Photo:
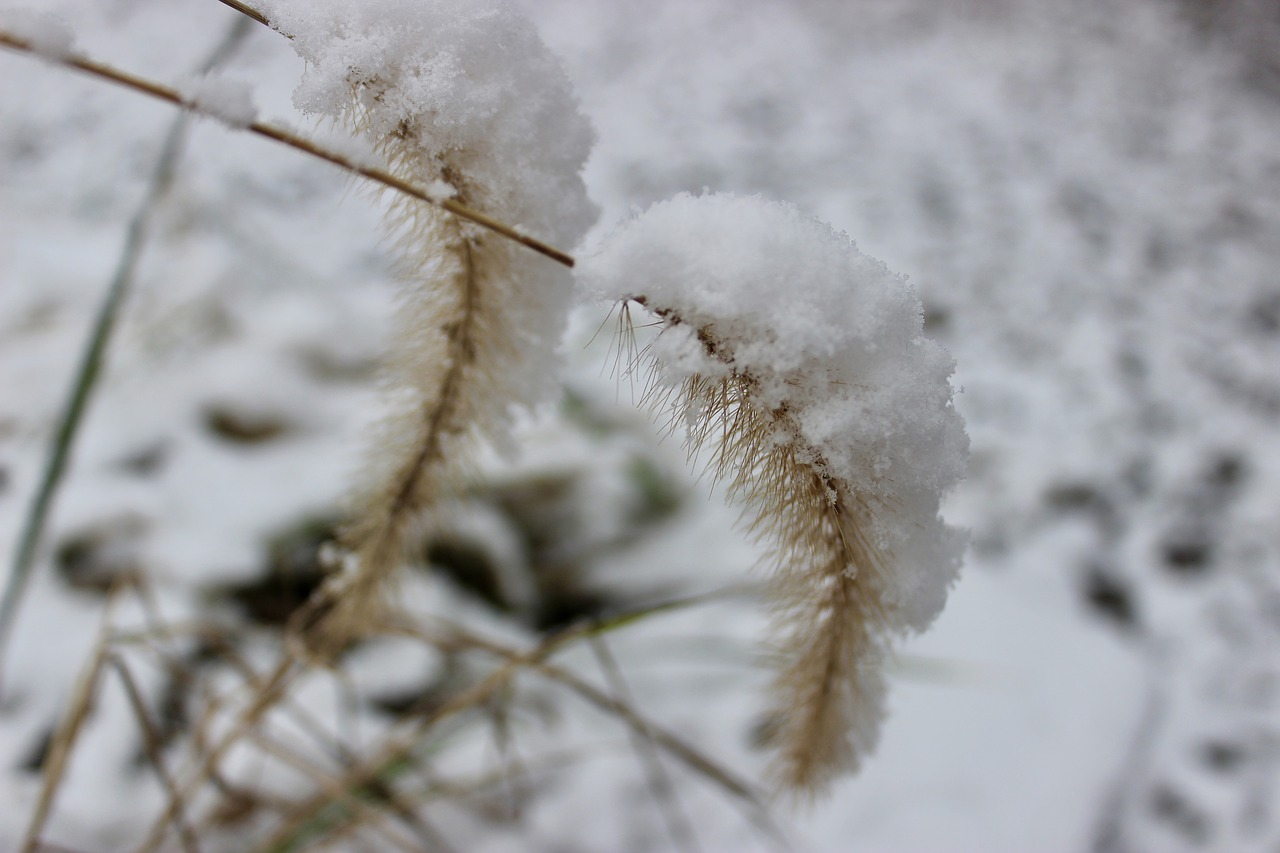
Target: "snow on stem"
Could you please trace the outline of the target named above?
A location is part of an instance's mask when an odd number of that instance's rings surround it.
[[[655,384],[649,396],[687,424],[690,449],[711,445],[713,469],[742,504],[751,529],[770,545],[770,600],[776,618],[772,646],[777,668],[767,734],[776,754],[772,772],[778,789],[801,797],[821,793],[839,773],[853,771],[877,742],[885,687],[880,661],[892,638],[925,628],[940,610],[959,566],[965,537],[940,520],[940,497],[963,476],[968,440],[951,399],[952,360],[941,347],[923,336],[920,301],[903,278],[859,252],[849,239],[788,205],[731,195],[685,196],[655,205],[609,238],[597,254],[580,262],[577,274],[586,287],[604,298],[637,302],[659,319],[662,329],[650,346]],[[643,276],[643,296],[633,286],[638,270]]]
[[[477,441],[505,442],[513,408],[543,403],[558,388],[556,351],[567,316],[573,280],[564,270],[519,256],[510,244],[441,212],[453,205],[482,207],[507,221],[567,243],[576,243],[597,216],[579,175],[594,138],[562,71],[525,17],[503,3],[466,0],[369,0],[361,2],[263,2],[261,16],[285,35],[308,66],[293,100],[301,111],[339,121],[370,143],[401,181],[431,188],[433,205],[402,195],[393,198],[387,222],[398,238],[404,284],[400,328],[391,352],[392,411],[375,438],[350,523],[339,537],[340,572],[327,588],[332,610],[322,610],[309,635],[323,655],[379,624],[388,579],[405,560],[410,531],[419,520],[459,493]]]
[[[302,111],[337,118],[368,139],[390,168],[318,145],[286,129],[258,121],[247,91],[215,78],[196,78],[183,88],[171,87],[77,56],[68,48],[69,40],[43,20],[12,33],[0,29],[0,46],[35,55],[290,146],[396,190],[389,225],[399,236],[405,292],[401,329],[392,356],[393,410],[375,444],[355,518],[342,537],[344,568],[329,592],[341,592],[333,613],[323,604],[306,615],[328,614],[326,653],[373,625],[384,582],[401,562],[409,527],[437,501],[457,493],[471,446],[479,438],[502,441],[513,407],[541,402],[555,386],[555,349],[563,329],[572,285],[568,274],[517,256],[514,243],[533,249],[567,268],[575,263],[570,255],[528,235],[532,229],[569,244],[577,241],[596,217],[579,174],[594,137],[561,70],[526,19],[504,5],[452,2],[412,3],[379,0],[351,8],[338,4],[270,4],[271,23],[285,26],[293,45],[310,63],[296,99]],[[496,211],[502,219],[473,210],[472,202]]]
[[[308,139],[304,136],[277,124],[254,120],[236,128],[276,142],[425,203],[431,204],[524,246],[566,267],[572,267],[576,261],[569,253],[530,235],[526,229],[509,225],[499,219],[468,207],[455,199],[443,196],[428,187],[422,187],[388,172],[374,164],[363,162]],[[0,28],[0,47],[36,56],[97,78],[224,122],[227,110],[202,109],[198,90],[189,93],[70,52],[56,52],[53,45],[39,43],[17,32]]]

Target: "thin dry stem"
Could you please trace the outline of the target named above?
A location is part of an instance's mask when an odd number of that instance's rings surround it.
[[[663,819],[674,848],[683,851],[696,851],[701,849],[693,825],[678,798],[672,781],[657,751],[657,746],[650,730],[646,724],[643,728],[628,730],[633,746],[642,766],[653,798]],[[588,642],[613,692],[621,702],[634,706],[634,700],[616,660],[602,637],[592,636]]]
[[[21,850],[25,853],[35,853],[40,847],[40,836],[49,817],[71,753],[88,716],[100,682],[104,659],[100,649],[91,659],[73,696],[69,711],[53,738],[45,766],[44,776],[38,801],[31,817]]]
[[[414,851],[421,849],[421,843],[408,838],[381,824],[385,813],[375,808],[360,796],[361,790],[344,787],[330,772],[313,761],[280,744],[260,731],[253,731],[249,736],[263,751],[297,770],[319,786],[335,802],[350,810],[358,825],[368,827],[386,841],[403,850]],[[291,837],[277,832],[261,846],[263,850],[274,850],[286,845]],[[393,801],[393,810],[408,822],[413,820],[413,814],[407,807]],[[391,793],[383,787],[377,790],[378,796],[386,796]],[[287,818],[283,826],[293,826]]]
[[[547,662],[548,654],[522,653],[503,644],[481,637],[457,624],[448,624],[448,636],[438,636],[425,629],[405,629],[412,635],[440,644],[452,638],[524,667],[568,688],[581,698],[604,712],[615,716],[627,725],[633,733],[660,748],[696,774],[705,778],[732,795],[733,800],[744,807],[749,818],[757,827],[777,841],[782,841],[783,837],[770,816],[766,803],[752,785],[705,755],[678,736],[642,716],[624,698],[609,695],[563,668]],[[604,630],[615,629],[630,623],[632,619],[657,613],[669,606],[683,606],[707,600],[712,596],[699,596],[654,608],[648,608],[613,619],[607,628],[585,625],[573,630],[563,638],[565,643],[579,636],[596,637]]]
[[[282,144],[411,197],[440,208],[522,245],[571,269],[575,262],[570,254],[525,234],[519,230],[453,199],[440,199],[411,183],[383,170],[357,163],[342,155],[284,128],[256,120],[242,128],[247,132]],[[178,90],[83,57],[72,56],[55,59],[58,64],[186,109],[196,109]],[[9,32],[0,30],[0,46],[31,55],[38,54],[29,42]]]
[[[112,591],[92,654],[77,683],[66,712],[51,741],[49,752],[44,763],[41,790],[35,809],[31,816],[21,849],[22,853],[35,853],[40,847],[40,836],[51,813],[54,802],[76,742],[91,711],[100,685],[108,648],[108,636],[115,601],[119,591],[117,586]]]
[[[713,760],[674,733],[660,727],[638,714],[631,706],[584,681],[565,669],[543,662],[530,664],[531,669],[549,679],[563,685],[600,710],[618,717],[634,730],[647,732],[654,743],[695,773],[703,777],[732,796],[732,800],[744,809],[744,813],[756,828],[784,847],[788,846],[785,837],[770,815],[768,805],[753,785]]]
[[[648,615],[706,600],[712,596],[701,596],[644,608],[616,616],[604,622],[587,622],[548,636],[537,646],[525,652],[503,651],[504,663],[489,675],[414,720],[413,724],[385,738],[378,748],[370,751],[345,771],[338,781],[345,789],[354,789],[377,781],[387,768],[400,762],[414,753],[428,732],[446,721],[483,705],[507,688],[511,681],[519,672],[533,668],[571,642],[598,631],[616,628]],[[299,806],[294,820],[279,828],[275,837],[289,839],[311,818],[330,803],[328,795],[321,792]],[[413,626],[395,626],[395,633],[422,638],[433,645],[447,647],[451,637],[431,635]]]
[[[187,811],[172,776],[165,765],[160,746],[162,738],[157,727],[152,720],[141,692],[129,668],[119,656],[113,653],[107,657],[107,662],[116,672],[123,684],[127,697],[141,730],[144,751],[158,778],[168,794],[179,804],[174,819],[183,847],[189,853],[198,853],[200,846],[187,816]]]
[[[267,27],[271,27],[271,24],[267,17],[260,11],[238,0],[219,0],[219,1],[241,14]]]
[[[358,789],[376,782],[387,768],[414,752],[422,737],[436,725],[484,702],[507,684],[521,667],[520,663],[512,662],[496,671],[470,688],[461,692],[429,714],[423,717],[400,737],[389,738],[375,751],[345,771],[336,781],[343,790]],[[332,799],[328,791],[316,795],[300,804],[292,818],[282,825],[261,849],[270,851],[274,845],[290,840],[319,812],[331,804]]]
[[[182,807],[182,803],[189,800],[201,785],[219,774],[218,766],[230,749],[244,737],[283,696],[291,679],[297,671],[297,662],[287,654],[269,675],[260,679],[253,698],[239,714],[227,732],[199,759],[184,783],[176,788],[176,794],[169,797],[166,808],[153,824],[151,831],[139,848],[139,853],[155,853],[163,843],[170,825]]]

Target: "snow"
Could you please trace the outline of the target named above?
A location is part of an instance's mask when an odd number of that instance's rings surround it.
[[[336,119],[372,143],[401,175],[422,186],[431,200],[456,199],[504,222],[516,224],[553,245],[571,247],[579,241],[598,215],[580,176],[595,136],[559,63],[543,43],[531,21],[515,7],[497,2],[375,0],[365,4],[267,2],[262,11],[307,63],[302,79],[293,94],[294,105],[305,114]],[[500,434],[506,409],[515,404],[540,405],[556,394],[557,348],[571,296],[571,281],[565,270],[521,258],[508,291],[493,300],[502,306],[502,318],[491,322],[520,356],[491,372],[498,411],[488,414],[481,403],[474,420]],[[411,213],[400,213],[401,237],[409,247],[425,243]],[[431,297],[417,294],[410,274],[404,316],[413,323],[411,305]],[[418,361],[439,362],[437,355],[423,356]],[[406,345],[401,361],[413,362]]]
[[[207,74],[192,79],[187,85],[180,87],[184,102],[199,113],[215,119],[233,130],[246,128],[257,120],[257,112],[253,99],[251,87],[244,82],[233,80],[214,74]]]
[[[20,9],[0,8],[0,28],[24,42],[37,54],[52,61],[64,60],[74,56],[74,38],[71,30],[63,19],[51,14]]]
[[[691,376],[723,374],[727,365],[753,379],[752,405],[765,412],[787,410],[799,435],[773,435],[771,444],[798,443],[804,453],[816,456],[815,470],[848,483],[877,509],[870,535],[882,554],[892,555],[892,597],[903,626],[922,631],[941,610],[959,563],[965,540],[937,517],[940,500],[964,475],[968,442],[961,419],[952,404],[949,380],[955,363],[944,349],[923,335],[920,300],[905,279],[859,251],[849,237],[783,203],[728,194],[682,195],[656,204],[623,225],[575,268],[583,287],[609,303],[638,298],[653,314],[673,317],[677,332],[665,329],[652,344],[661,384],[676,390]],[[714,338],[717,355],[708,354],[698,337],[680,326]]]
[[[455,165],[492,195],[491,215],[523,223],[552,243],[572,245],[595,219],[595,208],[586,198],[578,174],[594,140],[594,132],[581,112],[558,60],[546,48],[532,24],[521,12],[506,3],[437,0],[427,3],[385,0],[356,4],[338,2],[290,3],[277,0],[262,5],[274,27],[287,35],[307,66],[293,101],[302,113],[349,118],[358,107],[361,130],[374,140],[384,140],[408,127],[424,162],[443,165],[458,157]]]
[[[787,200],[854,238],[860,250],[908,276],[923,302],[926,333],[950,350],[972,448],[969,476],[942,505],[943,517],[974,532],[964,571],[943,612],[894,667],[885,729],[877,756],[810,811],[775,813],[796,850],[1274,850],[1277,843],[1278,495],[1280,491],[1275,270],[1280,267],[1280,98],[1274,81],[1276,28],[1257,3],[899,0],[845,4],[531,0],[522,7],[560,61],[600,137],[583,174],[605,222],[583,245],[600,245],[630,210],[703,189]],[[13,637],[0,720],[0,847],[16,846],[37,798],[31,762],[90,652],[105,607],[100,592],[70,586],[57,552],[89,527],[142,531],[110,540],[153,577],[166,620],[225,620],[259,671],[274,662],[270,632],[246,625],[214,590],[263,573],[270,536],[340,506],[377,401],[375,366],[393,323],[395,284],[379,224],[385,200],[369,200],[331,167],[199,122],[155,230]],[[765,763],[752,741],[767,676],[756,651],[766,620],[742,584],[761,555],[722,502],[686,471],[678,442],[658,443],[609,371],[612,327],[590,306],[572,317],[565,352],[574,403],[516,431],[521,459],[482,458],[476,477],[506,489],[472,528],[517,572],[521,532],[507,509],[542,508],[539,530],[580,530],[561,544],[598,593],[625,604],[732,586],[741,593],[641,621],[606,637],[639,711],[749,780]],[[71,370],[175,111],[42,63],[0,51],[0,555],[10,555]],[[531,774],[464,800],[432,799],[423,810],[454,848],[475,851],[674,848],[625,727],[531,675],[520,680],[506,741]],[[141,738],[116,681],[109,680],[53,814],[48,840],[86,851],[132,849],[163,793],[137,758]],[[83,53],[166,81],[182,78],[235,17],[218,3],[24,0],[19,5],[70,20]],[[666,762],[704,850],[774,850],[720,787]],[[257,27],[235,56],[265,114],[288,114],[304,65],[284,38]],[[418,611],[451,617],[516,644],[537,642],[533,630],[418,572],[402,591]],[[360,648],[357,674],[372,692],[431,682],[449,663],[399,640]],[[478,721],[432,744],[433,771],[469,781],[498,778],[505,747]],[[641,491],[626,471],[638,454],[675,478],[675,511],[641,528],[631,522]],[[209,429],[206,406],[286,417],[289,428],[257,445],[237,444]],[[247,748],[228,770],[294,795],[298,779]],[[305,689],[338,742],[349,735],[340,687],[320,682]],[[358,746],[384,732],[386,716],[357,700]],[[585,646],[554,661],[602,685],[599,665]],[[208,839],[202,850],[251,848],[269,828],[250,821],[240,839]],[[576,144],[551,129],[521,151],[541,158]],[[211,690],[239,683],[226,666],[207,679]],[[158,679],[143,678],[149,700],[159,702]],[[545,239],[540,219],[512,217]]]

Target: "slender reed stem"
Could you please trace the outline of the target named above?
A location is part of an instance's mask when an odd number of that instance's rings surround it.
[[[78,679],[68,702],[67,709],[54,731],[43,765],[41,787],[20,848],[23,853],[37,853],[43,847],[40,837],[51,814],[74,748],[95,703],[108,655],[109,632],[113,619],[114,608],[120,587],[117,582],[110,592],[92,653]]]
[[[672,778],[663,764],[653,735],[644,721],[628,729],[637,755],[642,765],[652,795],[663,818],[674,849],[683,853],[701,851],[693,825],[678,798]],[[637,705],[618,664],[602,635],[593,635],[588,638],[588,643],[619,705],[633,707]]]
[[[171,128],[154,171],[147,196],[128,227],[124,246],[106,296],[100,308],[63,410],[37,492],[24,523],[9,576],[0,603],[0,689],[3,683],[4,658],[10,633],[33,568],[35,557],[53,500],[60,486],[84,413],[101,372],[106,352],[122,305],[130,290],[156,205],[171,185],[187,134],[190,116],[183,116]],[[199,67],[200,71],[208,71],[220,64],[246,35],[249,27],[238,21]],[[0,43],[13,48],[15,39],[0,32]]]
[[[516,242],[571,269],[575,262],[570,254],[523,233],[518,229],[447,198],[441,199],[385,171],[357,163],[287,129],[266,123],[255,121],[243,127],[247,132],[282,144],[335,165],[343,169],[438,207]],[[151,80],[81,57],[72,56],[53,60],[62,65],[185,109],[195,109],[194,105],[177,90]],[[27,54],[37,53],[30,43],[6,31],[0,31],[0,45]]]
[[[162,739],[156,724],[152,719],[138,684],[122,657],[112,652],[106,659],[106,664],[115,670],[122,683],[128,700],[141,730],[144,751],[162,785],[171,797],[179,797],[174,780],[165,764],[160,745]],[[180,805],[174,819],[183,848],[186,853],[199,853],[200,846],[186,813],[187,809],[178,798]]]
[[[218,0],[220,2],[252,20],[269,27],[271,26],[270,22],[264,14],[248,5],[237,0]]]

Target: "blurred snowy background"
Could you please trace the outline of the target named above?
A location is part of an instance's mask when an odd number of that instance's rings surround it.
[[[1280,843],[1280,96],[1280,7],[1272,0],[873,0],[793,3],[525,0],[528,12],[565,64],[600,135],[586,176],[606,230],[634,207],[702,187],[783,198],[830,222],[920,288],[929,331],[951,349],[973,445],[970,477],[944,509],[974,537],[964,573],[942,618],[895,663],[888,724],[877,756],[812,810],[772,809],[789,845],[811,851],[1274,851]],[[247,662],[266,668],[281,620],[315,581],[315,549],[336,520],[377,408],[376,366],[394,308],[389,253],[378,232],[379,202],[332,168],[208,122],[195,122],[154,218],[135,284],[13,635],[0,708],[0,849],[14,848],[34,807],[53,726],[94,646],[113,577],[145,574],[166,622],[212,621],[237,638]],[[721,505],[610,377],[605,310],[584,305],[569,337],[565,404],[523,429],[519,460],[488,459],[457,532],[423,545],[433,565],[408,577],[404,599],[520,645],[574,619],[747,580],[757,553]],[[11,555],[78,354],[176,116],[170,108],[16,54],[0,53],[0,554]],[[526,677],[502,726],[480,717],[432,747],[435,772],[484,780],[426,805],[440,844],[460,850],[766,850],[778,847],[721,787],[669,760],[667,792],[619,720]],[[767,674],[756,654],[764,616],[750,596],[734,596],[648,618],[607,638],[635,708],[750,780],[765,763],[754,741]],[[46,838],[77,851],[133,849],[165,800],[120,683],[107,678],[60,791]],[[182,78],[224,41],[237,16],[213,0],[17,0],[63,16],[87,55],[164,81]],[[344,686],[319,677],[299,688],[299,700],[353,749],[425,695],[448,691],[465,664],[419,645],[385,642],[358,649]],[[252,26],[221,61],[222,74],[252,84],[261,113],[302,123],[289,103],[302,66],[280,35]],[[194,692],[140,652],[132,667],[155,716],[178,733],[199,713]],[[227,772],[288,797],[305,795],[305,781],[246,751]],[[556,660],[590,682],[618,687],[585,643]],[[174,641],[194,672],[216,684],[227,666],[197,643]],[[224,822],[206,849],[248,849],[257,818]],[[147,624],[133,597],[120,595],[114,624]]]

